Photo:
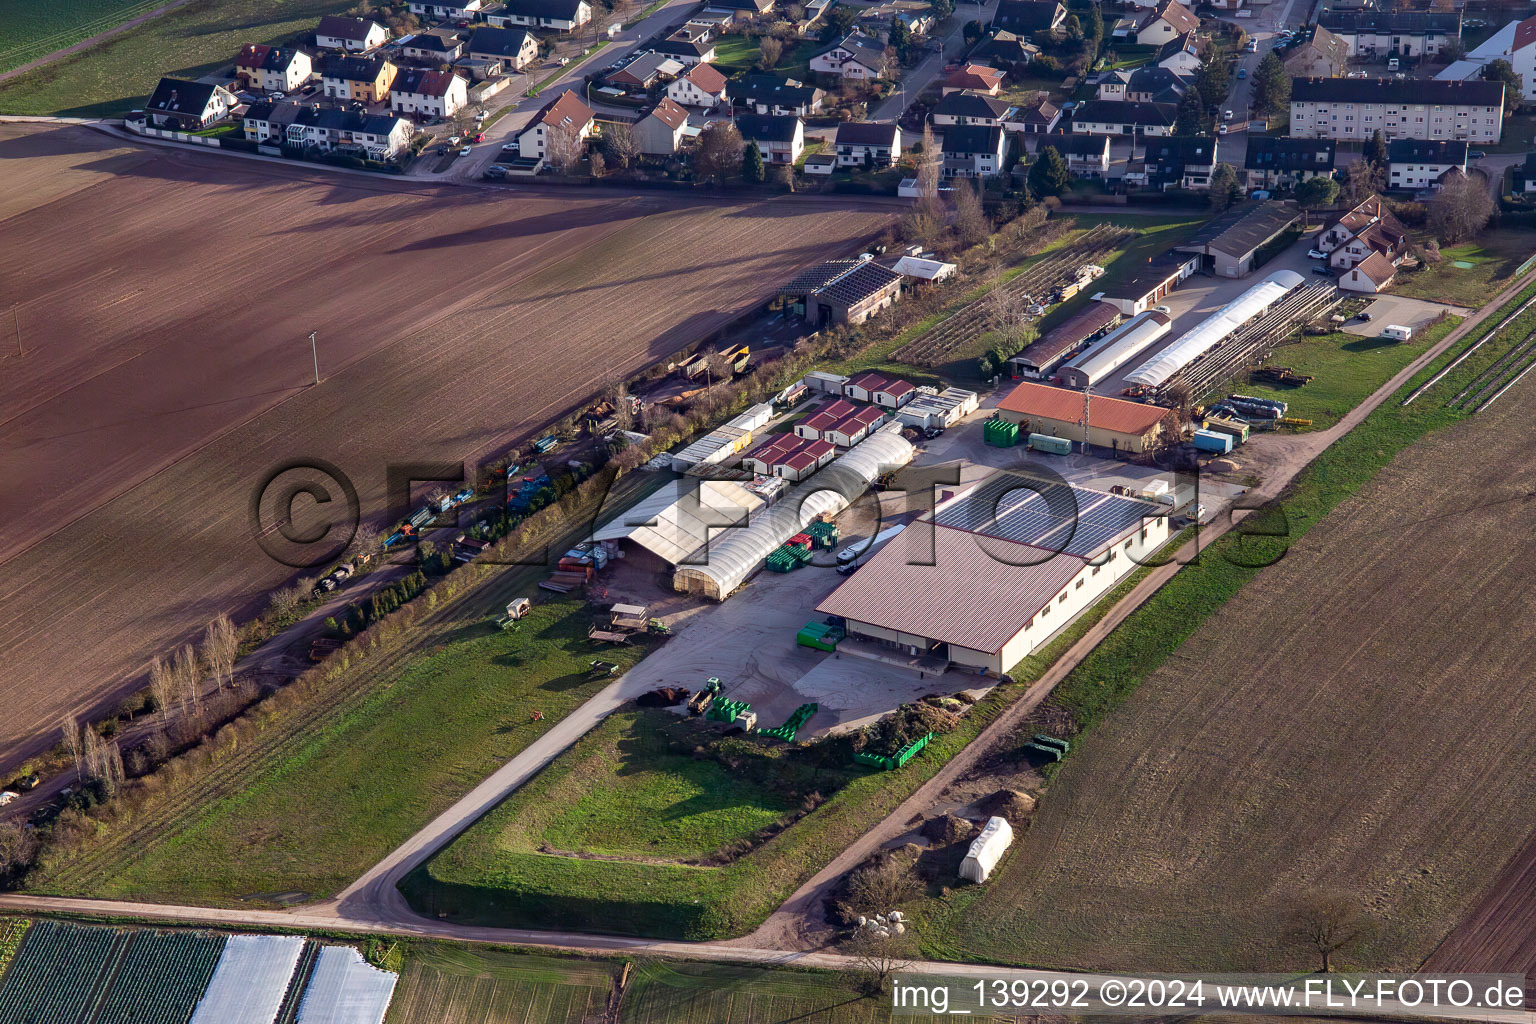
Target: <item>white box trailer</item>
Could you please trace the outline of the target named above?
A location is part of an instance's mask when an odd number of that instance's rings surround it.
[[[1387,325],[1382,332],[1382,336],[1399,341],[1403,341],[1410,340],[1412,336],[1412,328],[1399,325]]]

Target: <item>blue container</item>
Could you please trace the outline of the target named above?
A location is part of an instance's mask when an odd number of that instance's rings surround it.
[[[1223,454],[1231,451],[1233,439],[1230,435],[1214,431],[1200,429],[1194,431],[1192,440],[1195,447],[1200,450]]]

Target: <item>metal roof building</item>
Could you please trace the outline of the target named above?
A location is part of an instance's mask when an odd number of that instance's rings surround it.
[[[1126,377],[1128,381],[1153,388],[1160,387],[1178,372],[1219,345],[1245,323],[1266,311],[1272,304],[1303,283],[1304,279],[1294,271],[1282,270],[1272,274],[1262,282],[1252,287],[1182,336]]]
[[[820,514],[836,514],[856,500],[881,475],[911,462],[916,450],[902,437],[894,424],[870,436],[804,483],[800,483],[744,528],[718,533],[698,563],[678,568],[673,580],[674,589],[722,601],[762,566],[768,554],[804,528]]]
[[[817,607],[817,612],[844,617],[849,636],[1001,674],[1063,629],[1159,548],[1169,537],[1165,506],[1012,473],[998,473],[942,505],[894,538]]]
[[[1043,337],[1007,360],[1008,366],[1015,375],[1042,377],[1050,375],[1061,362],[1087,340],[1117,323],[1121,317],[1119,309],[1110,303],[1095,301],[1052,329]]]
[[[1171,318],[1166,314],[1154,310],[1140,313],[1107,334],[1086,351],[1060,368],[1059,375],[1064,383],[1075,388],[1081,388],[1098,383],[1110,376],[1148,346],[1167,334],[1170,328]]]
[[[766,503],[761,497],[735,481],[687,478],[672,481],[628,510],[598,527],[593,534],[593,540],[613,542],[627,541],[639,546],[673,567],[689,562],[723,531],[747,526]]]

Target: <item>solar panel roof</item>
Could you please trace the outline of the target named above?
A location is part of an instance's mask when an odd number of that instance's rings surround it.
[[[1090,557],[1145,520],[1164,513],[1163,507],[1143,500],[1080,488],[1063,481],[1001,473],[937,510],[934,520],[940,525],[1085,558]]]

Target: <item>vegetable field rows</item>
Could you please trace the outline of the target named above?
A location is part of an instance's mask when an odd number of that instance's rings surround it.
[[[1053,289],[1068,282],[1073,271],[1084,264],[1098,263],[1116,251],[1131,232],[1109,224],[1098,224],[1070,244],[1048,254],[1000,287],[1004,292],[1014,296],[1029,295],[1041,302]],[[950,354],[991,330],[987,295],[967,305],[893,353],[894,359],[922,366],[933,366],[948,359]]]
[[[603,1018],[617,970],[613,964],[486,950],[434,948],[411,953],[386,1019],[386,1024],[582,1024]]]

